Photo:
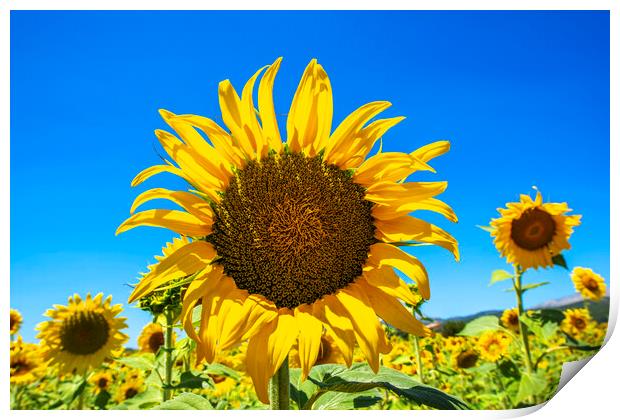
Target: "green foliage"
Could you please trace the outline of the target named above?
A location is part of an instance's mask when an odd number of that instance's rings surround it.
[[[544,376],[538,373],[531,373],[523,372],[521,377],[516,398],[516,402],[523,402],[531,398],[541,395],[542,392],[545,391],[547,385],[547,381]]]
[[[209,400],[204,397],[191,393],[182,393],[169,400],[158,405],[153,409],[164,410],[213,410],[213,407]]]
[[[491,315],[489,316],[484,316],[476,319],[466,324],[465,328],[457,335],[464,336],[478,336],[487,331],[496,330],[504,330],[504,328],[500,326],[499,321],[499,317]]]
[[[461,332],[465,328],[466,322],[458,320],[451,320],[443,323],[441,327],[441,334],[445,337],[451,337],[456,335]]]
[[[499,269],[492,272],[490,281],[489,286],[494,284],[495,283],[511,279],[515,276],[505,270],[501,269]]]
[[[151,353],[136,353],[136,354],[118,359],[118,362],[132,368],[141,370],[145,371],[152,370],[154,366],[155,360],[155,356]]]
[[[554,265],[562,267],[566,269],[567,270],[569,270],[567,263],[564,256],[561,254],[559,254],[552,257],[552,261]]]

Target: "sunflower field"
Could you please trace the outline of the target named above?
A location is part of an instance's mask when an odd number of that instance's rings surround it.
[[[218,93],[224,128],[208,117],[159,112],[174,133],[159,129],[154,132],[169,158],[140,172],[131,183],[135,188],[154,175],[168,173],[186,182],[186,190],[155,188],[139,192],[117,234],[142,226],[171,230],[170,240],[133,286],[128,302],[149,313],[152,319],[135,339],[138,349],[129,348],[123,304],[103,294],[68,297],[67,303],[55,303],[37,327],[39,343],[25,343],[19,334],[22,317],[18,309],[11,309],[10,377],[12,409],[506,409],[530,406],[547,401],[555,393],[564,363],[585,358],[600,349],[607,331],[607,322],[590,311],[606,294],[605,279],[587,267],[575,267],[570,271],[564,255],[571,247],[569,239],[582,220],[565,203],[545,202],[540,191],[498,210],[500,215],[485,227],[500,255],[513,269],[492,271],[490,285],[508,285],[516,304],[499,315],[485,315],[464,323],[435,321],[424,315],[424,306],[431,296],[427,269],[413,254],[417,246],[438,245],[460,260],[458,240],[445,230],[420,218],[420,211],[433,211],[452,223],[459,220],[452,207],[436,197],[447,189],[446,181],[421,182],[409,179],[419,171],[435,172],[428,162],[450,151],[449,141],[437,141],[407,153],[383,151],[382,137],[404,117],[373,119],[392,105],[386,101],[371,102],[356,109],[332,130],[333,106],[331,84],[324,68],[314,59],[306,67],[288,112],[285,134],[280,132],[273,101],[274,82],[282,59],[258,70],[238,94],[228,79],[220,83]],[[526,309],[526,292],[548,284],[527,282],[530,269],[562,269],[583,298],[579,306],[561,309]],[[157,199],[168,200],[181,209],[138,209]]]

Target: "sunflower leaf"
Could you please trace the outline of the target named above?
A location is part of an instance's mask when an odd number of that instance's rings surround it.
[[[493,232],[493,228],[492,228],[489,226],[475,225],[479,228],[485,231],[490,233]]]
[[[568,270],[569,269],[566,261],[563,255],[561,254],[560,254],[553,256],[552,259],[553,264],[564,268]]]
[[[152,370],[154,365],[155,359],[153,353],[140,353],[138,354],[117,359],[117,362],[133,368],[146,371],[148,370]]]
[[[513,275],[508,272],[507,271],[502,269],[499,269],[492,272],[490,281],[489,286],[495,283],[513,278]]]
[[[328,391],[319,396],[315,401],[313,405],[313,409],[318,410],[329,410],[327,409],[337,410],[354,409],[370,407],[374,405],[382,399],[379,393],[375,388],[371,390],[359,393],[345,393]]]
[[[191,393],[183,393],[176,396],[172,399],[162,403],[155,407],[153,409],[162,410],[213,410],[213,407],[209,400],[202,396]]]
[[[194,389],[198,389],[213,388],[213,383],[212,379],[208,376],[205,377],[190,371],[186,371],[181,373],[179,383],[172,388],[179,389],[185,388]]]
[[[497,330],[503,330],[504,328],[499,325],[499,318],[496,316],[491,315],[487,316],[483,316],[475,319],[466,324],[462,331],[461,331],[456,335],[465,336],[478,336],[486,331]]]
[[[541,394],[546,388],[547,384],[547,380],[541,375],[537,373],[522,373],[516,398],[517,401],[520,402],[524,401],[531,397]]]

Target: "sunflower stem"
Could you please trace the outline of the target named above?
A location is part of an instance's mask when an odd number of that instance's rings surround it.
[[[419,382],[424,383],[423,369],[420,349],[419,342],[419,338],[418,336],[414,336],[414,350],[416,358],[417,368],[417,374]]]
[[[165,371],[163,395],[163,401],[168,401],[171,397],[172,391],[171,387],[172,373],[172,354],[173,348],[172,344],[173,326],[173,322],[174,322],[172,309],[166,308],[164,312],[166,321],[165,332],[164,353],[165,351],[164,367]]]
[[[275,375],[271,379],[269,385],[269,389],[270,409],[275,410],[289,410],[289,385],[290,381],[289,372],[289,365],[288,356],[287,356]]]
[[[533,371],[533,367],[529,341],[529,330],[526,324],[522,322],[524,314],[523,294],[522,283],[522,277],[525,271],[516,263],[514,266],[514,277],[513,279],[517,302],[517,306],[519,321],[519,327],[522,344],[525,355],[524,357],[527,373],[531,376]],[[528,398],[530,403],[535,404],[536,402],[535,398],[532,396]]]

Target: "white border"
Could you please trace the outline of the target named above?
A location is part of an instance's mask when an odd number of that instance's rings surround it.
[[[332,10],[345,9],[368,10],[568,10],[610,10],[611,29],[610,60],[611,69],[610,128],[611,147],[610,152],[610,215],[617,215],[620,211],[618,194],[620,172],[617,164],[619,156],[618,135],[618,85],[616,76],[618,72],[619,6],[615,1],[531,1],[436,1],[432,2],[415,0],[403,1],[384,0],[380,2],[365,0],[346,2],[331,0],[316,0],[308,4],[274,0],[264,0],[259,3],[247,1],[229,0],[223,3],[189,0],[175,0],[175,10],[260,10]],[[489,418],[516,417],[530,413],[530,418],[560,417],[566,415],[571,417],[607,418],[616,408],[618,378],[620,378],[620,339],[612,334],[618,315],[619,294],[617,289],[618,263],[611,257],[610,286],[611,302],[610,325],[605,346],[579,375],[579,379],[571,381],[540,411],[534,409],[499,411],[448,412],[442,411],[388,411],[386,415],[403,418],[411,416],[450,418]],[[0,105],[0,183],[3,199],[0,211],[0,231],[3,239],[0,243],[0,276],[8,287],[10,276],[10,210],[10,144],[9,140],[10,104],[10,50],[10,10],[168,10],[172,2],[160,0],[141,1],[127,0],[64,0],[60,1],[26,0],[1,0],[0,5],[0,72],[2,98]],[[8,361],[9,357],[8,334],[3,336],[0,345],[3,362],[1,369],[0,401],[3,414],[16,418],[39,416],[63,418],[77,416],[77,412],[58,411],[8,412],[9,402]],[[246,417],[250,415],[271,420],[276,413],[265,411],[237,411],[217,412],[184,412],[182,416],[195,418],[212,417]],[[297,412],[296,416],[349,416],[357,418],[375,416],[375,411],[335,412]],[[131,419],[144,413],[150,417],[165,418],[167,412],[88,412],[89,417],[113,415]],[[618,256],[618,218],[612,216],[610,224],[610,256]],[[9,294],[5,292],[0,299],[2,303],[0,311],[8,316]]]

